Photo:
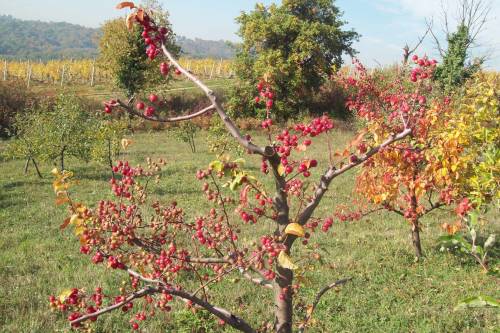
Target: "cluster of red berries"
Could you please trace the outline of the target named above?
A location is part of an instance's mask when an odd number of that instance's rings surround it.
[[[424,155],[423,152],[415,150],[407,149],[406,149],[403,154],[403,158],[407,161],[406,162],[413,165],[423,160],[424,159]]]
[[[431,77],[436,67],[437,61],[435,60],[429,60],[427,56],[420,58],[415,54],[412,59],[419,67],[412,69],[410,78],[412,82],[416,82],[420,79],[423,80]]]
[[[141,111],[142,111],[145,117],[153,117],[156,111],[156,107],[152,105],[146,106],[147,105],[143,102],[139,102],[136,104],[136,108]],[[149,101],[155,105],[159,105],[159,97],[155,94],[151,94],[149,97]]]
[[[64,295],[58,298],[52,295],[49,298],[50,307],[58,310],[62,312],[72,311],[67,318],[70,322],[74,321],[86,314],[92,314],[97,312],[102,304],[102,300],[103,296],[101,288],[96,288],[95,293],[91,295],[91,299],[95,305],[89,305],[85,299],[85,295],[75,288],[72,288],[69,295]],[[74,328],[78,328],[82,327],[82,323],[75,323],[71,325]],[[93,316],[87,319],[94,323],[97,319],[97,316]]]
[[[113,108],[117,106],[118,105],[116,100],[112,100],[104,102],[104,112],[107,114],[111,114],[113,110]]]
[[[122,177],[120,181],[113,177],[110,181],[112,188],[113,193],[118,197],[131,198],[132,194],[131,193],[131,187],[135,184],[134,177],[142,173],[142,169],[135,169],[130,167],[128,162],[118,161],[117,165],[113,167],[113,173],[121,173]]]
[[[324,232],[328,232],[331,227],[332,227],[333,223],[333,219],[330,217],[329,217],[325,219],[323,224],[322,227],[322,231]]]
[[[147,47],[146,53],[150,60],[154,60],[161,51],[160,50],[162,43],[164,43],[169,32],[169,31],[166,27],[162,27],[158,28],[146,13],[143,13],[143,16],[142,20],[136,19],[136,20],[143,28],[142,36]]]
[[[262,81],[257,84],[257,89],[259,93],[259,96],[255,97],[255,103],[258,104],[262,102],[263,101],[265,102],[266,110],[271,110],[274,104],[274,101],[275,95],[271,88],[270,84],[264,81]]]
[[[315,137],[321,134],[329,131],[334,128],[332,120],[326,116],[314,119],[309,125],[299,124],[295,125],[291,130],[284,130],[276,136],[276,141],[278,142],[275,146],[276,151],[280,154],[280,160],[286,175],[291,174],[295,169],[305,177],[309,177],[311,174],[309,169],[317,167],[318,163],[316,159],[297,161],[290,161],[289,158],[294,150],[298,149],[304,151],[312,144],[312,140],[310,138]],[[268,173],[268,165],[266,160],[264,159],[261,166],[261,172]]]

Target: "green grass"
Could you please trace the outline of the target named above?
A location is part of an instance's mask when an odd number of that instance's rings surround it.
[[[470,259],[439,251],[438,237],[442,234],[439,225],[451,217],[450,213],[440,212],[424,219],[423,245],[426,256],[422,262],[415,263],[409,233],[409,227],[400,217],[384,213],[353,223],[336,223],[327,236],[320,232],[312,238],[325,249],[322,265],[310,259],[311,269],[306,275],[307,279],[296,305],[309,304],[318,290],[326,284],[344,277],[353,277],[352,281],[337,291],[332,291],[323,298],[315,314],[316,326],[309,332],[493,332],[499,328],[499,312],[490,308],[454,312],[453,308],[461,299],[476,295],[500,297],[497,278],[481,273],[480,268]],[[113,285],[127,277],[122,272],[108,271],[104,267],[90,264],[88,257],[78,254],[79,243],[69,230],[62,231],[58,228],[66,214],[65,208],[55,206],[48,165],[41,166],[46,179],[38,180],[33,173],[23,177],[23,161],[0,161],[0,332],[62,332],[68,330],[67,321],[59,314],[49,312],[48,296],[70,287],[92,288],[101,284],[106,292],[114,290]],[[122,157],[134,163],[143,163],[146,156],[165,157],[168,161],[161,182],[153,191],[161,201],[177,200],[189,219],[208,208],[199,190],[200,185],[193,175],[195,171],[206,166],[214,157],[207,150],[203,134],[197,140],[200,153],[195,156],[190,153],[187,145],[177,143],[163,132],[136,134],[131,151]],[[244,280],[234,282],[236,275],[212,287],[213,301],[240,314],[256,326],[273,319],[270,291],[258,289]],[[193,314],[179,306],[180,310],[167,316],[159,315],[144,326],[144,332],[210,332],[219,330],[213,319],[203,313]],[[109,194],[106,183],[110,175],[104,166],[93,164],[82,164],[75,160],[68,160],[67,168],[75,172],[81,183],[75,189],[74,197],[90,204]],[[354,175],[353,171],[336,179],[324,200],[318,215],[323,216],[332,212],[337,204],[348,202]],[[95,332],[114,332],[129,331],[128,316],[115,313],[99,319]],[[319,157],[321,167],[327,160],[325,142],[319,142],[310,154]],[[350,137],[350,133],[340,130],[332,140],[340,148]],[[271,228],[263,222],[256,228],[242,235],[248,238]],[[249,169],[257,174],[259,162],[258,157],[246,156]],[[299,256],[304,247],[298,246],[293,255]],[[186,275],[188,285],[193,277]],[[0,152],[5,144],[0,141]],[[299,309],[297,317],[304,315]]]

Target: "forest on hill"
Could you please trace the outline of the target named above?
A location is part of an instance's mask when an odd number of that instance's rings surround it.
[[[101,33],[100,29],[81,26],[64,22],[49,22],[22,20],[10,16],[0,15],[0,58],[15,59],[47,60],[64,58],[78,59],[91,58],[98,55],[98,44]],[[196,58],[219,58],[228,59],[234,56],[234,48],[230,43],[221,40],[217,41],[187,38],[179,35],[177,40],[182,49],[185,56]]]

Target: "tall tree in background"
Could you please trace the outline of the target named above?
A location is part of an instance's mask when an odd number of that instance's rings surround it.
[[[459,0],[458,2],[456,19],[457,23],[456,31],[451,32],[449,26],[451,18],[448,11],[443,6],[443,30],[445,33],[447,48],[442,47],[440,40],[431,27],[432,23],[428,23],[428,27],[434,39],[436,47],[442,58],[441,65],[438,66],[434,74],[435,79],[440,82],[445,89],[450,89],[461,84],[479,70],[486,59],[484,56],[476,58],[472,58],[471,51],[472,47],[478,46],[478,37],[483,30],[488,18],[491,8],[491,3],[487,0]]]
[[[243,13],[236,19],[240,26],[239,34],[243,41],[236,60],[236,71],[239,81],[233,92],[231,103],[231,109],[238,114],[254,115],[265,108],[260,99],[254,99],[251,93],[261,78],[265,80],[264,84],[272,89],[273,99],[277,103],[272,107],[278,118],[285,119],[308,110],[311,104],[312,92],[320,87],[325,81],[342,63],[342,55],[356,53],[351,44],[359,38],[357,32],[344,30],[345,21],[341,20],[342,13],[332,0],[284,0],[280,6],[273,4],[269,8],[257,3],[255,10],[248,13]]]
[[[161,81],[165,82],[158,70],[160,61],[158,60],[149,61],[146,55],[146,46],[141,35],[142,31],[135,26],[130,32],[124,24],[124,18],[120,18],[108,21],[102,26],[103,35],[99,43],[99,65],[109,71],[114,79],[117,86],[125,90],[128,96],[133,95],[149,85],[153,85]],[[156,22],[161,22],[162,26],[168,27],[171,32],[171,25],[168,19],[169,13],[160,6],[157,0],[149,0],[143,2],[143,7],[149,12]],[[166,45],[178,56],[180,49],[175,43],[175,34],[171,33],[167,37]]]

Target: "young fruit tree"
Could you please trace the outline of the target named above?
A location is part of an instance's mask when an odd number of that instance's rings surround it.
[[[333,180],[367,161],[413,132],[413,123],[419,123],[418,114],[410,116],[397,109],[389,122],[397,125],[388,128],[359,155],[328,165],[316,184],[309,186],[307,180],[319,162],[312,156],[308,156],[309,148],[317,137],[328,135],[335,128],[332,120],[325,116],[314,119],[309,124],[296,124],[276,134],[271,116],[273,103],[272,85],[264,79],[256,87],[264,101],[267,116],[262,125],[269,142],[265,145],[257,145],[249,135],[242,134],[213,93],[207,86],[178,63],[163,42],[171,32],[155,23],[148,12],[130,2],[123,2],[117,8],[131,8],[127,23],[131,29],[134,24],[142,26],[150,57],[165,57],[165,65],[161,65],[161,72],[175,71],[183,75],[205,93],[211,105],[191,114],[166,118],[154,113],[158,98],[153,94],[147,103],[117,100],[108,103],[109,108],[123,111],[150,121],[167,122],[186,121],[214,111],[220,118],[229,134],[251,155],[262,159],[260,176],[245,170],[242,159],[232,161],[221,157],[195,174],[202,184],[202,191],[212,208],[189,221],[176,202],[162,203],[148,196],[148,184],[155,179],[165,162],[148,160],[148,168],[134,167],[120,160],[113,170],[122,176],[111,180],[111,187],[116,199],[102,200],[92,207],[77,202],[70,196],[71,172],[54,170],[56,177],[54,184],[58,204],[67,203],[71,214],[61,227],[72,226],[81,243],[81,252],[90,256],[94,264],[102,264],[129,277],[129,282],[119,287],[114,295],[105,292],[99,287],[93,291],[86,289],[67,289],[59,297],[51,296],[50,305],[66,314],[73,328],[85,328],[101,316],[115,310],[127,313],[133,330],[139,330],[147,318],[171,311],[179,306],[174,299],[185,302],[188,307],[206,310],[222,323],[242,332],[271,331],[289,333],[294,327],[302,331],[311,326],[313,313],[321,298],[326,292],[348,281],[343,279],[322,288],[307,309],[307,317],[294,321],[294,298],[299,294],[302,281],[297,247],[307,245],[313,233],[319,230],[327,232],[332,225],[332,219],[321,220],[314,214]],[[274,305],[269,312],[274,314],[273,323],[255,327],[260,318],[244,318],[229,310],[214,304],[210,293],[212,285],[236,275],[256,287],[269,289]],[[262,181],[265,176],[273,179],[274,189],[266,189]],[[375,117],[382,111],[374,107],[370,112]],[[311,260],[309,254],[303,260]]]
[[[372,136],[375,142],[382,140],[386,133],[398,130],[401,122],[412,128],[412,133],[396,144],[386,147],[378,154],[364,164],[356,182],[356,192],[371,203],[380,206],[389,211],[398,214],[408,221],[411,227],[412,241],[417,259],[422,256],[420,233],[421,228],[420,219],[436,209],[453,202],[458,194],[455,190],[454,181],[443,182],[443,170],[434,166],[442,160],[432,154],[431,148],[434,144],[435,132],[441,130],[444,123],[444,117],[450,110],[450,98],[442,95],[437,89],[433,89],[433,73],[436,67],[436,61],[414,55],[412,59],[416,66],[413,70],[406,66],[398,70],[396,79],[389,79],[384,72],[367,73],[366,69],[358,63],[356,67],[359,78],[355,80],[349,77],[340,77],[340,80],[346,89],[352,91],[355,97],[348,101],[349,109],[365,119],[367,126],[366,136]],[[367,149],[365,143],[360,143],[357,148],[361,154]],[[458,155],[450,156],[450,159],[457,159]],[[383,110],[375,114],[373,110]]]

